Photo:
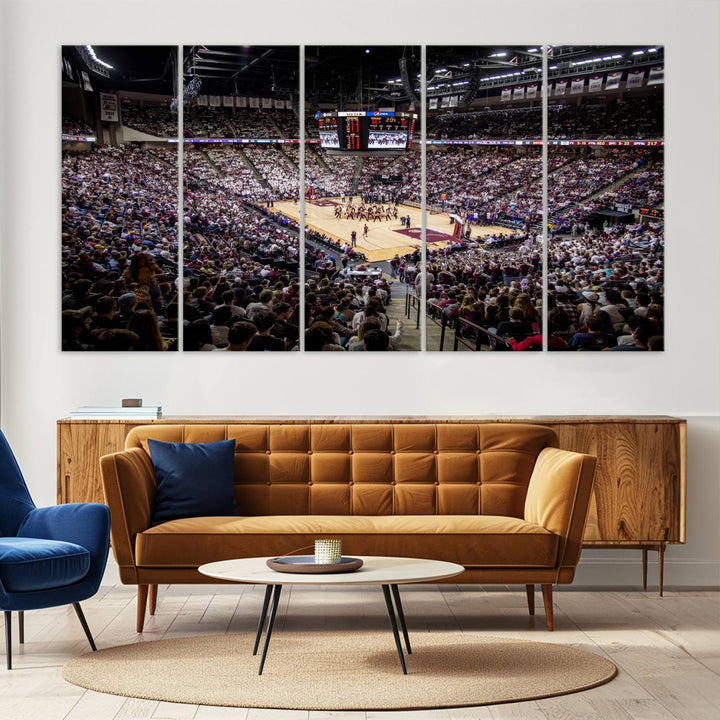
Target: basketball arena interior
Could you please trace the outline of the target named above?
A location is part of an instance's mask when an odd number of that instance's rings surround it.
[[[68,351],[427,351],[458,352],[662,351],[664,340],[664,49],[643,44],[618,46],[139,46],[64,46],[62,76],[62,347]]]

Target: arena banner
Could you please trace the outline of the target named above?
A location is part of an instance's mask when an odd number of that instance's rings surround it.
[[[501,101],[505,102],[506,101],[510,101],[512,92],[511,88],[507,87],[509,88],[503,88],[501,92]]]
[[[92,92],[93,90],[88,74],[85,71],[81,71],[82,84],[83,90]]]
[[[525,95],[525,86],[516,86],[513,91],[513,100],[520,100],[524,99]]]
[[[594,75],[590,76],[588,86],[588,92],[598,92],[602,90],[603,75]]]
[[[642,87],[645,73],[644,70],[640,70],[636,71],[632,71],[628,72],[626,83],[626,89],[630,89],[635,88]]]
[[[285,109],[291,110],[293,109],[293,105],[291,100],[286,100],[285,103]]]
[[[606,80],[605,89],[608,90],[618,89],[620,85],[620,81],[622,77],[622,72],[612,72],[608,74]]]
[[[119,122],[119,114],[118,97],[116,94],[108,93],[100,93],[100,107],[101,121],[106,122]]]
[[[579,94],[583,93],[584,87],[584,78],[576,78],[572,79],[571,84],[570,94]]]
[[[210,107],[220,107],[221,105],[221,96],[217,95],[210,95],[209,97],[209,101]]]
[[[430,98],[429,101],[429,108],[430,110],[434,110],[438,108],[438,98]]]
[[[222,99],[222,106],[225,107],[234,107],[234,97],[232,96],[223,96]]]
[[[247,108],[247,97],[243,96],[239,96],[235,98],[236,103],[236,107],[241,108]]]
[[[554,85],[554,96],[560,96],[565,95],[567,84],[567,80],[557,80]]]
[[[441,99],[440,107],[443,108],[448,108],[449,106],[449,96],[443,96]]]
[[[285,101],[276,99],[274,101],[274,108],[277,109],[284,109],[285,107]]]
[[[273,105],[273,101],[272,98],[263,97],[262,100],[262,108],[265,109],[272,109]]]
[[[206,107],[207,107],[209,103],[208,96],[206,95],[198,95],[196,99],[196,102],[197,106]]]
[[[456,107],[458,106],[459,98],[456,94],[455,96],[450,96],[449,99],[449,107]]]
[[[649,72],[647,85],[650,86],[664,83],[664,66],[656,66],[651,68]]]
[[[537,96],[537,84],[532,84],[527,86],[526,87],[526,99],[535,99]]]
[[[252,108],[259,108],[260,106],[260,98],[258,97],[249,97],[248,99],[249,107]]]

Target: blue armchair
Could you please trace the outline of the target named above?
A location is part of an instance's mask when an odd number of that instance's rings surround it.
[[[35,507],[15,458],[4,435],[0,431],[0,607],[4,612],[8,670],[12,668],[12,611],[18,611],[20,644],[24,642],[24,611],[69,604],[73,605],[92,649],[97,650],[79,603],[97,593],[106,565],[109,546],[109,510],[105,505],[94,503],[69,504],[42,508]]]

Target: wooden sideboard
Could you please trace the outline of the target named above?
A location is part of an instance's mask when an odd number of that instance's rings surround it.
[[[560,447],[594,455],[599,459],[594,492],[583,544],[587,548],[633,548],[642,550],[643,586],[647,587],[647,550],[658,551],[659,589],[662,595],[664,551],[667,545],[685,543],[686,534],[686,420],[666,416],[632,416],[434,417],[327,417],[323,418],[265,417],[168,416],[155,421],[103,420],[59,420],[57,424],[58,440],[57,498],[59,503],[91,501],[103,502],[99,462],[100,456],[123,449],[127,432],[138,425],[154,423],[206,424],[283,422],[289,424],[393,421],[410,423],[435,422],[459,423],[472,422],[536,423],[552,427],[558,435]]]

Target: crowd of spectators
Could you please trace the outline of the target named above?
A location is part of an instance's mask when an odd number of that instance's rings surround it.
[[[172,153],[163,157],[131,146],[98,148],[86,153],[64,153],[62,160],[62,341],[64,350],[163,350],[176,348],[177,319],[172,317],[172,305],[177,303],[175,280],[177,273],[177,171]]]
[[[305,154],[305,176],[306,190],[312,187],[315,195],[319,197],[337,197],[349,194],[352,190],[355,171],[359,158],[334,155],[330,155],[324,150],[313,148],[308,144]],[[300,150],[298,146],[288,146],[284,149],[298,168],[300,163]]]
[[[266,145],[246,145],[242,150],[272,191],[272,199],[287,200],[297,199],[299,192],[299,173],[297,167],[288,161],[288,157],[277,147]]]
[[[98,146],[86,153],[64,152],[62,217],[63,347],[69,350],[169,350],[181,343],[185,350],[291,350],[298,345],[299,265],[304,262],[310,278],[305,289],[305,339],[308,350],[392,350],[399,342],[402,328],[388,328],[387,311],[392,286],[370,274],[359,283],[339,270],[359,255],[347,243],[308,232],[305,258],[300,257],[296,223],[268,209],[276,199],[298,201],[299,146],[221,145],[188,146],[184,153],[184,286],[177,288],[177,148],[158,143],[151,148]],[[663,223],[590,227],[587,220],[595,210],[663,204],[662,150],[621,148],[606,152],[552,147],[549,158],[549,193],[553,235],[548,258],[548,338],[552,348],[591,349],[614,347],[655,350],[662,345],[663,269]],[[514,230],[480,241],[466,238],[429,253],[430,312],[466,320],[468,333],[474,324],[506,337],[518,349],[535,349],[541,332],[542,270],[536,223],[541,214],[541,149],[449,146],[428,154],[428,204],[478,223],[512,222]],[[312,149],[306,153],[306,181],[321,195],[341,196],[351,192],[356,169],[362,168],[356,193],[370,202],[421,202],[420,152],[389,157],[347,158]],[[228,112],[233,133],[260,132],[250,124],[261,112]],[[135,115],[137,129],[164,131],[152,116],[165,108],[144,108]],[[210,132],[224,132],[216,112],[194,117]],[[511,113],[512,128],[530,121],[532,113]],[[397,277],[410,282],[414,276],[404,264]],[[180,306],[186,327],[178,341]],[[266,131],[277,137],[277,127],[265,119]],[[559,111],[557,117],[572,123],[572,114]],[[616,110],[632,118],[631,109],[619,106]],[[601,126],[589,121],[579,129]]]
[[[388,281],[369,272],[359,281],[351,280],[346,271],[331,277],[309,280],[305,287],[305,351],[392,351],[397,349],[403,334],[402,322],[398,321],[391,328],[386,307],[391,300],[392,286]],[[324,264],[324,259],[320,256],[317,261]]]
[[[419,206],[421,199],[421,153],[417,151],[410,151],[402,155],[390,158],[374,157],[364,158],[363,169],[357,187],[357,193],[372,200],[376,196],[379,200],[383,197],[394,203],[412,203]]]
[[[612,138],[635,139],[655,139],[663,137],[663,93],[654,95],[635,97],[627,96],[622,99],[610,99],[604,102],[576,104],[554,98],[548,109],[548,132],[550,139],[605,139]],[[532,107],[488,109],[469,112],[441,112],[428,114],[427,138],[435,140],[459,140],[538,139],[542,137],[542,121],[541,106]]]
[[[569,105],[550,113],[548,119],[548,134],[551,139],[612,139],[662,139],[664,131],[663,115],[664,103],[662,94],[643,97],[629,97],[595,105],[585,103],[581,106]]]
[[[85,121],[69,117],[70,116],[62,116],[62,133],[65,134],[80,136],[94,136],[95,132]]]
[[[662,223],[632,225],[611,225],[600,228],[587,228],[574,236],[552,236],[548,254],[548,308],[547,323],[548,347],[552,350],[661,350],[663,346],[664,266],[664,235]],[[507,348],[520,351],[542,349],[542,254],[536,237],[530,236],[517,236],[500,248],[476,242],[456,243],[443,249],[430,251],[428,258],[428,313],[452,322],[459,321],[459,333],[477,338],[489,347],[489,336],[476,327],[504,338]]]
[[[433,114],[428,115],[427,138],[437,140],[459,139],[474,140],[506,139],[511,138],[542,138],[542,111],[540,106],[534,107],[477,111],[469,112],[456,112]]]
[[[126,98],[121,98],[121,121],[123,125],[156,137],[163,138],[177,137],[178,131],[177,115],[171,113],[169,101],[165,104],[159,105],[142,105],[134,103]]]

